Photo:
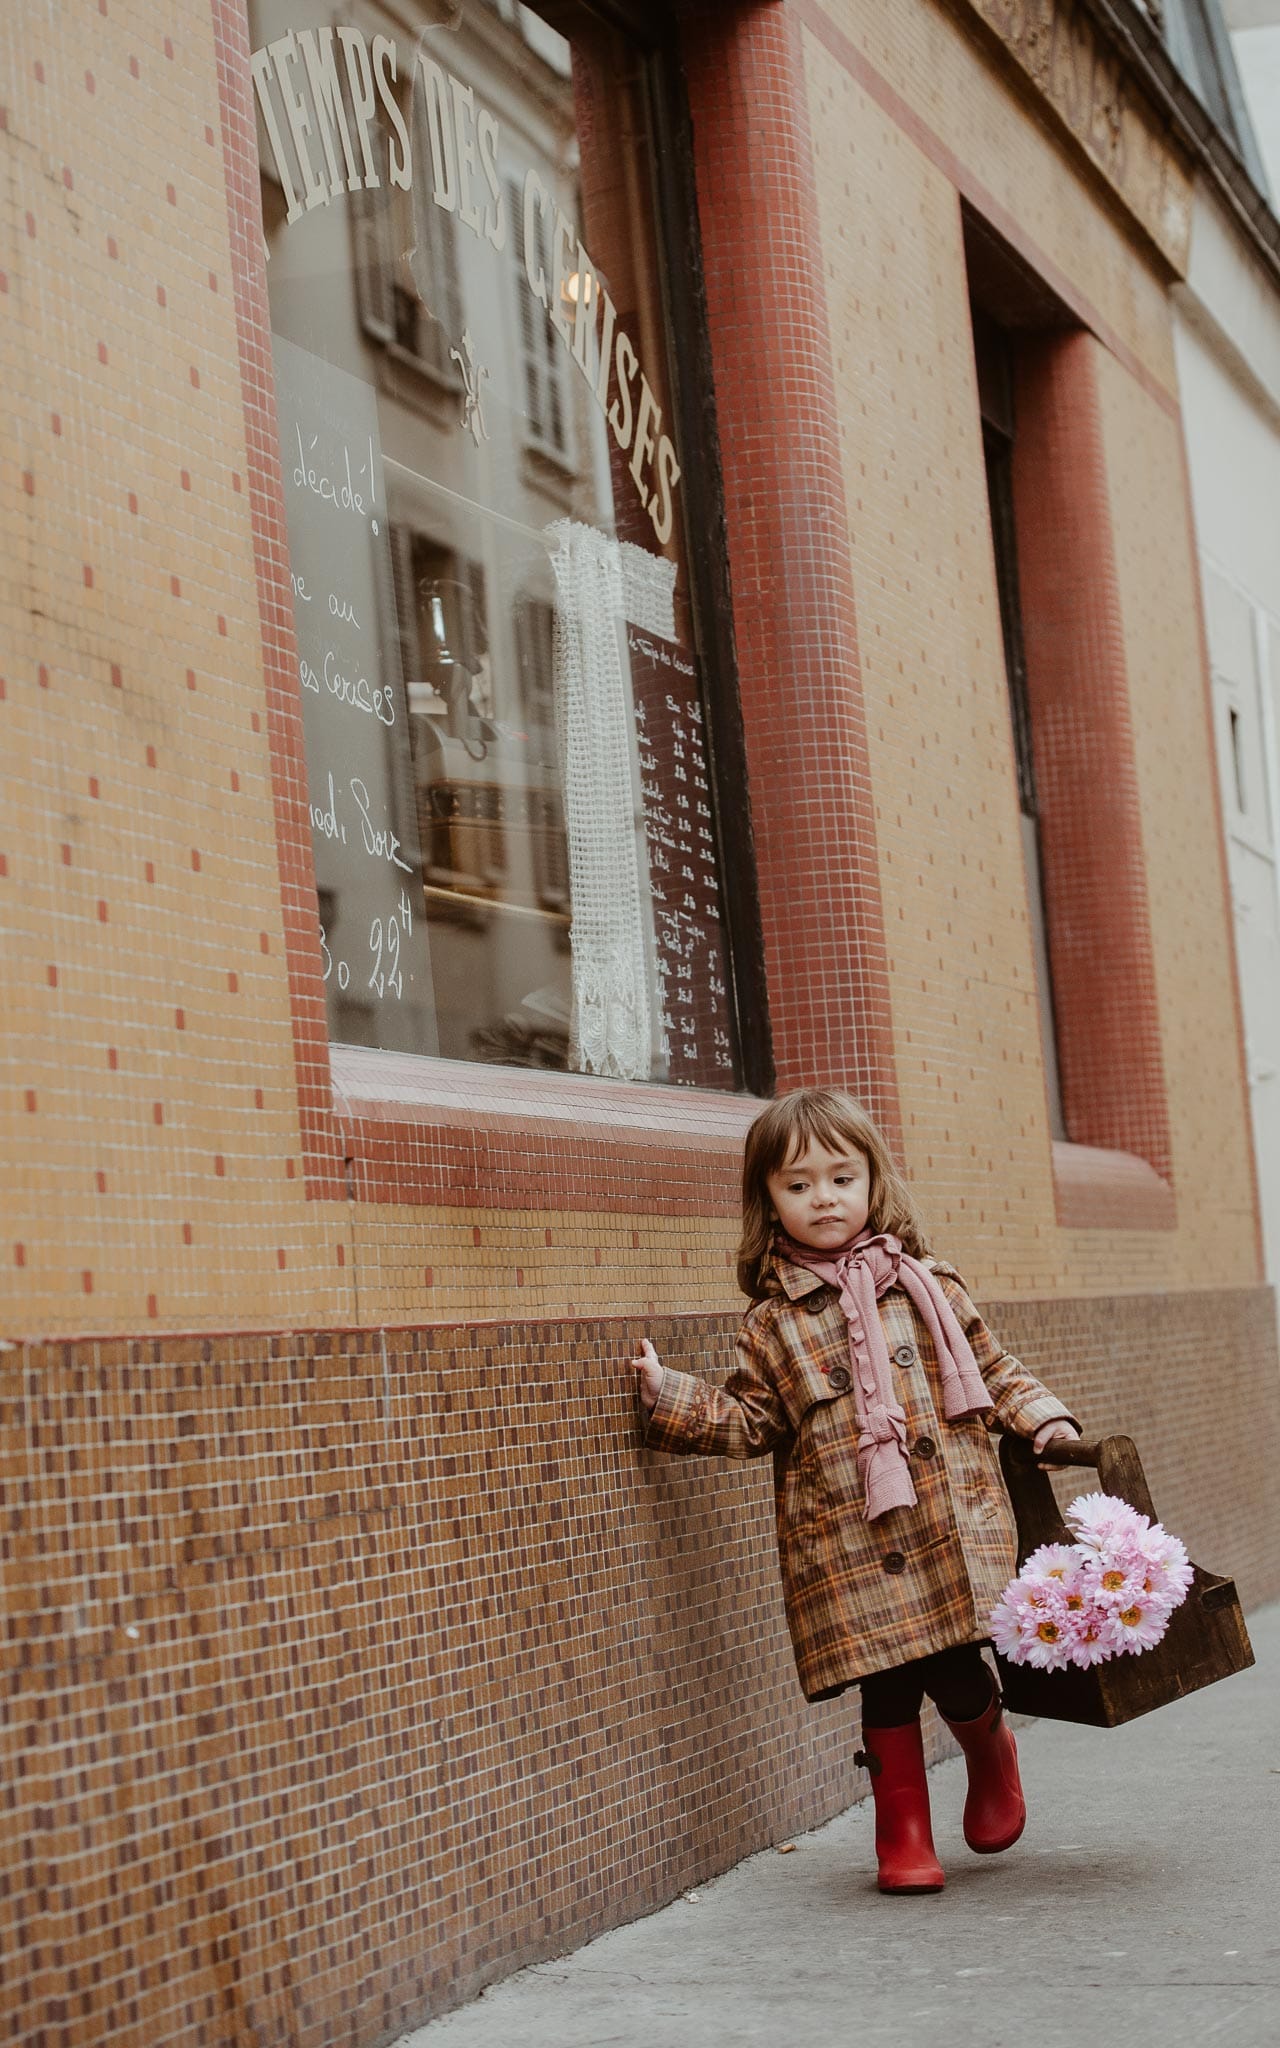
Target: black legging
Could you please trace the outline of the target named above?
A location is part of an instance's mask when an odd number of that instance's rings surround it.
[[[966,1721],[980,1717],[994,1696],[994,1680],[977,1644],[967,1644],[943,1651],[861,1679],[863,1728],[895,1728],[917,1720],[926,1693],[949,1720]]]

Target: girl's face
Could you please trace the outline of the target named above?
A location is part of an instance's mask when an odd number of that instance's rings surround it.
[[[849,1143],[834,1151],[813,1140],[790,1164],[767,1176],[767,1187],[775,1216],[786,1233],[797,1242],[815,1250],[831,1250],[848,1242],[866,1225],[869,1213],[870,1169],[866,1155]]]

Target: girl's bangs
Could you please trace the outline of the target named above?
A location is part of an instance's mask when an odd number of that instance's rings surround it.
[[[871,1133],[863,1120],[841,1114],[833,1104],[799,1104],[787,1145],[770,1171],[781,1171],[811,1143],[815,1142],[832,1152],[851,1145],[873,1163],[875,1154]]]

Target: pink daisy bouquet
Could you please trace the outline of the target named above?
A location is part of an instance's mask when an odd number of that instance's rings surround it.
[[[1085,1669],[1121,1654],[1138,1654],[1160,1642],[1173,1611],[1185,1600],[1194,1574],[1183,1543],[1118,1497],[1097,1493],[1079,1496],[1064,1513],[1075,1542],[1045,1544],[1029,1556],[991,1614],[991,1632],[997,1650],[1011,1662],[1053,1672],[1071,1665]]]

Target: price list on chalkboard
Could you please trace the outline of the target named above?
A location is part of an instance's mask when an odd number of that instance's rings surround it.
[[[630,626],[628,638],[650,883],[655,923],[661,1043],[671,1081],[722,1088],[734,1072],[734,1040],[702,708],[695,665],[682,646]]]
[[[435,1051],[438,1041],[425,927],[404,680],[388,655],[398,644],[389,617],[392,595],[390,548],[374,391],[365,383],[277,335],[273,342],[292,585],[325,987],[331,1037],[338,1041],[405,1050]]]

